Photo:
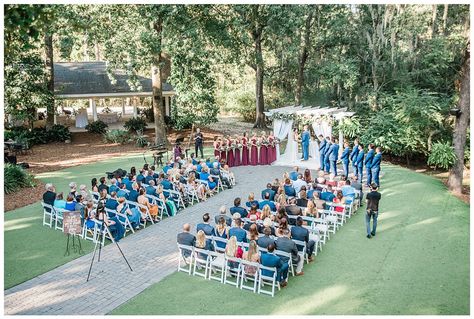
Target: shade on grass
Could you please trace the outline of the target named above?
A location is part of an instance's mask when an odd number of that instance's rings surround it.
[[[64,254],[66,247],[66,236],[58,230],[51,229],[46,226],[42,226],[43,211],[39,202],[4,214],[4,288],[6,289],[53,269],[79,256],[73,252],[65,258]],[[111,159],[90,164],[73,167],[58,171],[39,174],[35,176],[45,183],[52,182],[56,187],[57,192],[67,193],[69,189],[68,185],[72,181],[76,182],[78,186],[84,183],[90,190],[90,180],[94,177],[98,178],[105,175],[106,171],[113,171],[119,167],[129,171],[131,166],[142,167],[144,163],[143,156],[139,154],[113,158]],[[93,244],[89,241],[81,241],[83,250],[87,253],[93,250]],[[146,157],[148,163],[153,162],[149,151]],[[211,155],[212,150],[206,147],[205,156]]]
[[[300,277],[291,277],[288,286],[276,294],[274,298],[245,291],[226,285],[181,273],[174,273],[116,309],[111,313],[120,315],[143,314],[198,314],[202,315],[219,314],[384,314],[469,314],[469,206],[448,193],[441,182],[431,177],[413,172],[407,169],[391,166],[384,166],[385,175],[382,181],[382,197],[377,236],[370,240],[365,238],[364,213],[361,209],[324,247],[316,261],[304,267],[305,275]]]

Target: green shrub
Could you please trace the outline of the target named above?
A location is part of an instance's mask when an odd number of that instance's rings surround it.
[[[126,129],[130,132],[133,132],[144,131],[144,130],[147,126],[145,119],[136,117],[138,118],[132,118],[125,122],[124,127]]]
[[[10,194],[21,188],[28,187],[34,187],[35,185],[32,175],[27,172],[19,166],[11,164],[5,164],[4,169],[4,190],[5,194]]]
[[[254,122],[256,117],[255,95],[248,92],[241,94],[236,97],[236,106],[235,110],[238,114],[242,116],[243,120],[246,122]]]
[[[147,136],[144,136],[142,131],[138,131],[136,137],[135,136],[136,145],[139,147],[145,147],[149,145],[150,144],[146,137]]]
[[[452,147],[449,142],[445,143],[437,142],[433,144],[429,157],[427,161],[428,165],[434,165],[436,169],[436,167],[442,168],[446,170],[452,167],[456,160],[456,156]]]
[[[133,140],[129,132],[125,130],[115,129],[113,129],[103,134],[104,138],[104,142],[109,143],[113,143],[126,144],[132,142]]]
[[[69,130],[66,126],[55,124],[49,129],[48,133],[49,137],[49,141],[52,142],[54,141],[63,142],[71,139],[71,134]]]
[[[85,126],[86,130],[90,133],[97,134],[103,134],[107,131],[108,125],[104,122],[100,120],[99,120],[92,122]]]
[[[147,121],[153,123],[154,121],[154,114],[153,107],[147,107],[145,108],[140,108],[139,110],[139,114],[143,115],[146,119]]]

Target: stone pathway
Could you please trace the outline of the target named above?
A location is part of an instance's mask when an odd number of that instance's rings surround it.
[[[233,168],[237,178],[237,184],[233,189],[222,192],[207,201],[188,207],[177,215],[126,237],[120,241],[120,245],[134,271],[129,270],[116,245],[111,244],[103,248],[100,263],[94,262],[90,281],[86,282],[92,254],[85,255],[35,278],[4,291],[4,309],[6,315],[20,314],[25,315],[104,315],[159,281],[177,269],[177,256],[176,236],[185,222],[191,222],[194,231],[204,212],[209,212],[213,220],[221,205],[232,206],[234,198],[240,196],[244,202],[249,192],[255,192],[258,199],[266,184],[290,169],[286,167],[275,166],[247,167]]]

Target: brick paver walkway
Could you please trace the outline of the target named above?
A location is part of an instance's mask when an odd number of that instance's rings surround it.
[[[5,291],[5,314],[56,315],[104,315],[138,294],[151,285],[159,281],[177,269],[177,255],[176,236],[184,223],[190,222],[195,230],[195,225],[200,222],[203,213],[209,212],[213,218],[218,212],[219,207],[225,204],[230,209],[236,196],[242,197],[244,203],[248,192],[254,192],[259,199],[261,190],[265,188],[266,183],[283,174],[288,168],[277,166],[249,166],[233,168],[237,178],[237,184],[233,189],[222,192],[207,201],[188,207],[176,216],[144,229],[121,240],[120,245],[133,269],[131,273],[116,246],[112,244],[103,248],[100,263],[94,262],[90,281],[86,283],[87,274],[92,254],[83,256],[55,269]]]

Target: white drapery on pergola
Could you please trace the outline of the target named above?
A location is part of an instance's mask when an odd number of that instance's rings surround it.
[[[342,121],[344,118],[353,116],[355,112],[347,112],[345,108],[332,107],[334,108],[315,106],[300,106],[286,106],[281,108],[273,109],[264,113],[268,117],[273,118],[273,132],[276,137],[281,140],[287,139],[291,130],[294,121],[290,115],[301,117],[306,117],[310,119],[319,119],[319,121],[313,121],[311,125],[317,137],[321,133],[324,137],[328,136],[332,136],[332,127],[330,123],[323,118],[331,117],[336,121]],[[342,132],[339,132],[339,155],[341,155],[343,151],[343,136]],[[277,147],[277,162],[280,156],[280,151]],[[281,116],[274,116],[277,114]]]

